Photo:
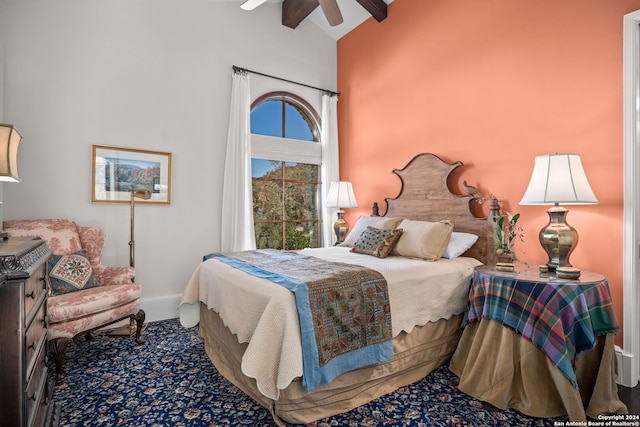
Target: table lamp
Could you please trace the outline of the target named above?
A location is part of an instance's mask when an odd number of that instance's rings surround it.
[[[0,181],[9,182],[19,182],[20,180],[17,168],[17,158],[18,146],[22,137],[18,130],[13,125],[5,124],[0,124]]]
[[[0,123],[0,182],[12,182],[16,183],[20,181],[17,168],[17,158],[18,146],[21,140],[22,136],[13,125]],[[0,239],[4,240],[8,239],[8,233],[3,231],[2,230],[2,215],[0,215]]]
[[[547,265],[550,271],[555,271],[559,267],[571,267],[569,257],[579,241],[578,232],[565,221],[568,210],[559,204],[597,204],[598,202],[588,182],[579,154],[549,154],[535,157],[534,167],[528,187],[520,203],[522,205],[554,205],[548,210],[549,222],[539,233],[539,241],[549,257]]]
[[[348,224],[344,217],[344,213],[343,208],[349,208],[358,207],[358,205],[353,190],[351,182],[343,181],[331,182],[326,202],[326,207],[333,208],[338,208],[337,215],[337,219],[334,225],[334,229],[337,239],[336,244],[342,243],[344,240],[348,230]]]

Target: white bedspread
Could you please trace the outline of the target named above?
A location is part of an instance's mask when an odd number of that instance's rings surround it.
[[[277,401],[280,390],[284,389],[297,377],[302,375],[302,359],[299,326],[294,294],[285,288],[270,281],[252,276],[215,259],[210,259],[200,264],[192,276],[184,292],[180,308],[180,320],[185,327],[195,326],[199,319],[199,302],[204,302],[208,308],[216,311],[229,329],[238,336],[239,342],[249,343],[242,360],[242,370],[245,375],[256,379],[259,390],[268,397]],[[349,247],[332,247],[302,250],[302,254],[329,260],[361,265],[378,271],[387,279],[392,319],[392,331],[394,338],[402,331],[410,332],[417,325],[422,326],[428,322],[449,318],[464,311],[469,284],[473,270],[480,262],[472,258],[461,257],[454,260],[442,259],[435,262],[392,256],[382,259],[366,255],[351,253]]]

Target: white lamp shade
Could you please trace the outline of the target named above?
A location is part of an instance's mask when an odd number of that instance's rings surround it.
[[[0,181],[9,182],[18,182],[20,181],[17,168],[17,158],[18,146],[22,137],[18,131],[14,126],[6,124],[0,124]]]
[[[331,182],[326,202],[326,207],[333,208],[353,208],[358,206],[353,190],[351,182],[343,181],[339,181],[335,182]]]
[[[534,167],[528,187],[520,203],[522,205],[571,204],[594,204],[598,202],[588,182],[579,154],[549,154],[536,157]]]

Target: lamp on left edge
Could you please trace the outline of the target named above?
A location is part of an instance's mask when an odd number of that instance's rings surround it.
[[[18,147],[22,137],[20,133],[13,125],[0,123],[0,182],[20,182],[17,167],[17,157]],[[2,219],[0,216],[0,238],[6,240],[8,237],[8,233],[2,231]]]
[[[17,158],[18,146],[22,138],[21,134],[19,132],[13,125],[7,124],[0,124],[0,181],[9,182],[20,182],[17,167]]]

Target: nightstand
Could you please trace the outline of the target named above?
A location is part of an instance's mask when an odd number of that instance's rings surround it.
[[[584,271],[578,280],[561,279],[552,274],[540,274],[538,269],[519,264],[513,272],[496,271],[492,266],[478,266],[473,273],[463,324],[464,331],[450,365],[451,370],[460,377],[459,390],[502,409],[514,408],[528,415],[542,418],[568,415],[572,421],[586,421],[587,416],[594,418],[603,413],[626,413],[627,408],[618,398],[615,380],[617,373],[614,346],[614,335],[618,329],[607,280],[603,275]]]
[[[0,426],[38,427],[58,425],[59,409],[53,402],[53,385],[49,378],[46,364],[47,350],[46,308],[47,294],[45,281],[46,269],[46,261],[51,252],[45,242],[37,238],[20,238],[15,237],[0,241],[0,330],[0,388],[2,395],[0,402]]]

